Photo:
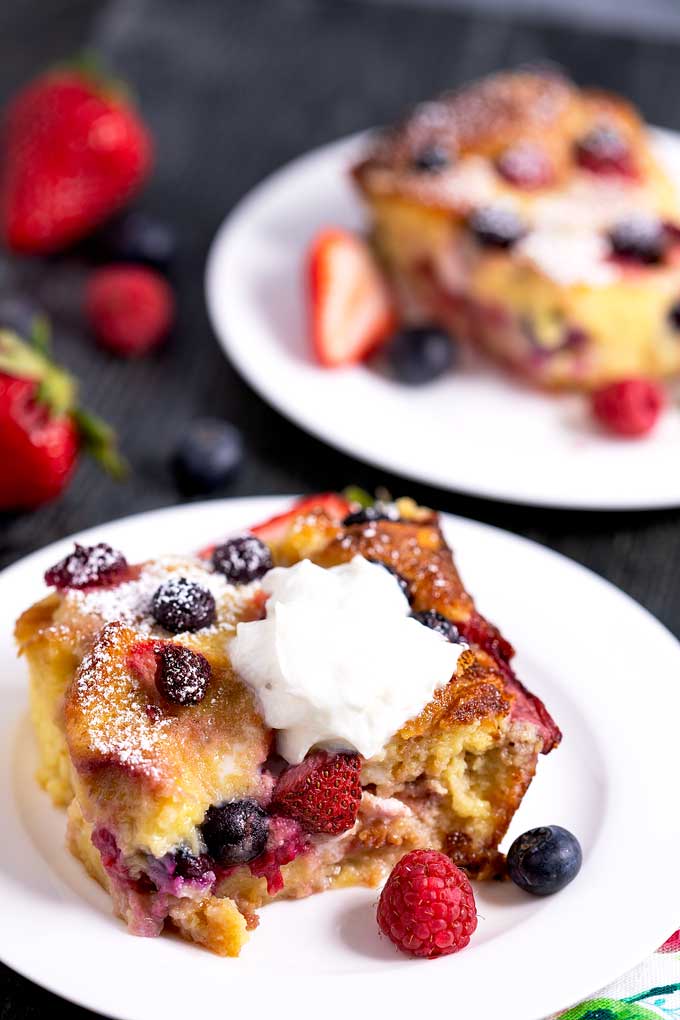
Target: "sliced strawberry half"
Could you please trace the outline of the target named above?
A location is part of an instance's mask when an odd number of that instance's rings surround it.
[[[312,243],[309,254],[309,276],[312,342],[316,356],[323,366],[332,367],[352,364],[364,358],[395,330],[396,316],[387,286],[367,243],[357,235],[341,229],[327,229],[318,234]]]
[[[251,528],[251,532],[264,542],[268,544],[275,543],[284,537],[292,521],[298,516],[316,511],[322,511],[333,521],[339,523],[350,513],[351,507],[348,501],[343,497],[335,493],[324,493],[304,498],[294,504],[291,509],[264,522]]]
[[[315,511],[322,511],[334,522],[341,523],[350,512],[352,508],[350,502],[341,495],[334,493],[322,493],[300,499],[288,510],[250,528],[250,532],[267,544],[273,544],[281,540],[286,534],[292,521],[301,514],[309,514]],[[215,548],[215,543],[200,550],[198,555],[202,558],[209,559]]]

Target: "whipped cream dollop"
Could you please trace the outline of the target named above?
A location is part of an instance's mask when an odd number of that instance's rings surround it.
[[[240,623],[229,648],[232,664],[242,679],[257,692],[266,724],[277,731],[278,751],[289,763],[300,763],[309,749],[317,746],[329,750],[355,750],[368,759],[379,753],[391,736],[426,706],[436,690],[450,681],[465,645],[451,643],[410,616],[410,606],[397,581],[385,568],[356,555],[349,563],[325,569],[305,560],[289,568],[274,568],[263,577],[262,586],[268,598],[264,620]]]

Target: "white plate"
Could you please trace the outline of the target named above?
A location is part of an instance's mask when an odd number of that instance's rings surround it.
[[[65,819],[32,780],[35,758],[28,720],[25,668],[15,660],[11,634],[15,614],[43,593],[41,573],[72,545],[66,540],[23,560],[0,576],[0,817],[3,823],[0,844],[0,958],[17,970],[61,995],[111,1016],[135,1020],[184,1020],[223,1014],[296,1020],[313,1009],[328,1020],[377,1015],[406,1020],[422,1014],[423,1003],[448,1002],[452,1017],[537,1020],[588,995],[641,960],[678,926],[680,892],[671,866],[680,840],[680,814],[677,810],[677,721],[680,716],[680,645],[658,622],[618,590],[570,561],[516,536],[459,518],[445,518],[446,531],[481,608],[501,623],[519,649],[518,672],[547,703],[565,732],[563,746],[540,763],[536,779],[512,827],[511,836],[540,823],[559,823],[579,834],[585,861],[579,879],[554,898],[533,899],[509,884],[477,884],[479,929],[465,952],[436,962],[407,960],[378,935],[374,916],[375,890],[346,890],[263,908],[260,926],[238,960],[224,960],[169,936],[149,941],[132,937],[111,913],[108,898],[64,849]],[[80,541],[108,540],[133,559],[198,547],[281,509],[281,498],[213,502],[148,513],[85,532]]]
[[[634,441],[606,437],[592,424],[587,400],[578,395],[550,395],[528,388],[487,363],[468,357],[460,370],[421,388],[404,387],[366,366],[330,371],[317,365],[310,355],[304,288],[304,257],[311,238],[322,226],[337,225],[360,229],[365,220],[347,171],[365,144],[365,135],[330,144],[298,159],[264,181],[242,201],[219,230],[208,260],[206,283],[208,307],[220,343],[242,375],[275,408],[313,434],[356,457],[411,478],[456,491],[533,505],[598,509],[637,509],[680,505],[680,473],[676,469],[680,440],[680,410],[673,405],[651,437]],[[652,138],[680,182],[680,137],[656,130]]]

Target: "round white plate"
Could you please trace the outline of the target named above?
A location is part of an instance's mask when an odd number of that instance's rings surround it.
[[[559,823],[577,833],[583,844],[584,865],[580,876],[562,893],[547,899],[532,898],[508,883],[476,884],[480,927],[466,951],[434,962],[406,959],[378,935],[375,919],[376,890],[345,890],[263,908],[260,926],[238,960],[221,959],[171,936],[148,940],[132,937],[111,912],[109,900],[64,848],[65,818],[33,781],[35,755],[28,717],[25,667],[15,659],[11,633],[16,614],[44,592],[41,573],[72,545],[68,539],[31,556],[0,575],[0,815],[3,824],[0,845],[0,957],[19,972],[78,1003],[124,1020],[185,1020],[225,1011],[230,1015],[296,1019],[313,1009],[329,1020],[377,1015],[406,1020],[422,1014],[423,1003],[448,1003],[451,1016],[537,1020],[586,996],[640,961],[673,931],[680,917],[680,890],[671,868],[680,840],[680,814],[677,810],[677,721],[680,716],[680,645],[658,622],[622,593],[584,569],[550,551],[505,532],[459,518],[445,518],[446,533],[482,610],[501,623],[518,648],[518,674],[545,700],[564,730],[564,745],[539,763],[538,774],[512,826],[511,837],[536,824]],[[134,559],[198,547],[279,511],[287,502],[279,498],[211,502],[144,514],[85,532],[80,541],[107,540]]]
[[[315,363],[309,348],[303,261],[310,241],[319,229],[333,224],[360,230],[366,219],[347,172],[366,143],[365,135],[330,144],[296,160],[264,181],[239,204],[219,230],[208,260],[206,283],[208,307],[220,344],[246,380],[277,410],[320,438],[354,456],[410,478],[460,492],[527,504],[594,509],[638,509],[680,505],[680,473],[676,469],[680,440],[680,410],[673,405],[651,436],[635,441],[611,438],[598,431],[591,419],[587,399],[578,395],[551,395],[534,390],[469,354],[459,370],[423,387],[406,387],[363,365],[329,371]],[[680,182],[680,137],[655,129],[652,140]]]

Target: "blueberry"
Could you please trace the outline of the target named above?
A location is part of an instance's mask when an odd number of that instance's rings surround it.
[[[470,217],[468,221],[468,227],[482,246],[509,249],[526,235],[527,228],[520,216],[510,209],[498,206],[479,207]]]
[[[259,856],[265,850],[269,829],[269,818],[265,811],[252,799],[244,799],[217,806],[210,806],[201,827],[201,832],[209,854],[219,864],[225,866],[245,863]]]
[[[663,223],[656,218],[642,215],[638,215],[621,222],[610,231],[609,238],[613,251],[617,254],[645,264],[652,264],[660,262],[664,256],[668,245],[668,239]]]
[[[435,610],[427,610],[411,614],[413,618],[425,626],[435,631],[440,634],[452,643],[458,643],[460,639],[459,631],[454,623]]]
[[[439,173],[448,167],[452,161],[449,153],[439,145],[432,144],[424,147],[416,154],[413,160],[413,165],[416,170],[427,173]]]
[[[670,309],[668,314],[671,325],[676,330],[680,330],[680,299]]]
[[[157,656],[157,668],[155,681],[158,692],[167,700],[175,704],[186,706],[196,705],[204,699],[211,676],[211,668],[207,659],[201,654],[181,645],[166,643],[161,646]]]
[[[99,231],[93,241],[98,255],[107,261],[133,262],[145,264],[166,272],[176,257],[177,242],[174,231],[167,223],[143,211],[131,211],[113,220]]]
[[[26,298],[17,296],[8,296],[0,299],[0,329],[12,331],[25,340],[32,340],[49,334],[49,325],[45,312],[38,306]]]
[[[342,522],[343,527],[348,527],[354,525],[375,522],[381,520],[399,521],[399,511],[394,505],[387,503],[377,502],[374,504],[352,512],[345,517]]]
[[[205,856],[195,856],[185,847],[179,847],[174,852],[172,856],[174,869],[173,874],[188,881],[198,881],[204,877],[206,871],[210,870],[208,861]]]
[[[266,545],[254,536],[245,535],[230,540],[216,547],[212,555],[212,564],[215,570],[221,573],[232,583],[248,583],[260,578],[274,566],[270,550]]]
[[[395,378],[404,383],[411,385],[419,385],[436,379],[452,367],[455,361],[455,350],[453,341],[445,332],[433,326],[408,329],[400,332],[389,342],[385,350],[388,365]]]
[[[561,890],[575,878],[581,868],[582,860],[581,846],[575,836],[560,826],[552,825],[529,830],[515,840],[510,849],[507,858],[508,873],[513,882],[526,891],[536,895],[549,895]]]
[[[386,571],[390,573],[397,582],[402,592],[411,605],[413,599],[413,594],[410,583],[402,574],[390,565],[379,560],[368,558],[368,562],[374,563],[383,567]]]
[[[156,590],[152,600],[151,611],[154,618],[159,624],[172,633],[193,632],[212,625],[216,618],[216,605],[212,593],[202,586],[183,577],[169,579]]]
[[[217,419],[207,418],[193,422],[177,447],[173,459],[173,467],[180,490],[188,494],[208,493],[214,490],[234,476],[242,462],[244,451],[242,435],[237,428],[228,422]]]

